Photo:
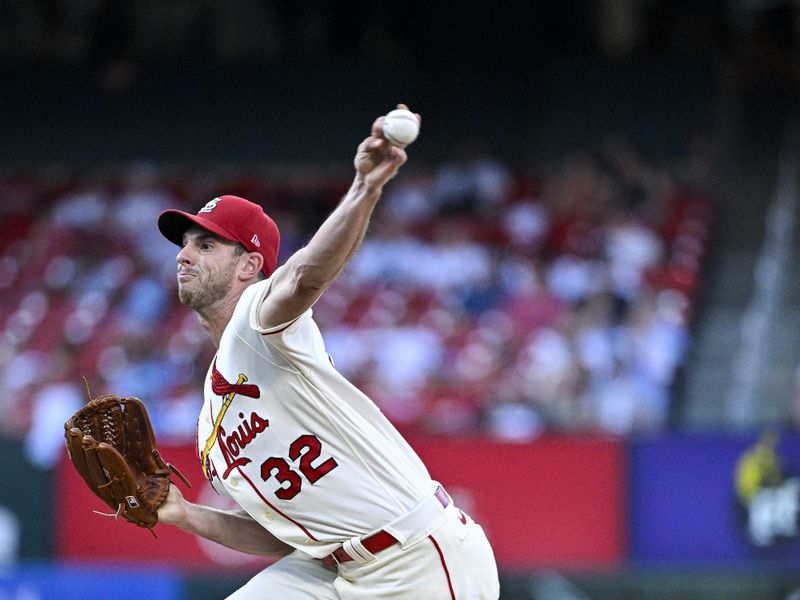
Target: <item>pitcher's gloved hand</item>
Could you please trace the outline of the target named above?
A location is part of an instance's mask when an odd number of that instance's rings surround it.
[[[132,397],[124,398],[110,394],[91,399],[65,423],[65,440],[71,461],[90,489],[112,509],[114,517],[124,516],[128,521],[152,530],[158,520],[158,507],[165,502],[171,484],[171,474],[175,473],[187,486],[192,487],[184,476],[174,467],[163,460],[157,449],[155,437],[147,411],[141,400]]]

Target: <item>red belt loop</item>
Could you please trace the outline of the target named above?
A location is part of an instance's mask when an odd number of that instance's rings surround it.
[[[396,538],[385,530],[381,530],[376,533],[360,541],[366,550],[373,554],[380,552],[399,542]],[[321,559],[323,565],[329,567],[348,562],[354,559],[341,547]],[[450,498],[441,486],[438,486],[434,494],[435,497],[445,509],[451,503]]]

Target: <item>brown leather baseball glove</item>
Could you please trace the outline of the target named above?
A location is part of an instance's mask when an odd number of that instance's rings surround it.
[[[187,486],[192,487],[184,476],[174,467],[163,460],[157,449],[154,433],[144,404],[135,397],[124,398],[114,395],[104,395],[91,400],[65,423],[66,445],[71,461],[90,489],[115,512],[109,516],[117,518],[122,515],[129,521],[152,530],[158,520],[158,508],[165,500],[169,491],[171,473],[175,473]]]

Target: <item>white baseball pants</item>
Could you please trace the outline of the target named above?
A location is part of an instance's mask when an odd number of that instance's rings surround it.
[[[364,564],[351,561],[334,568],[324,567],[320,561],[298,550],[278,561],[255,576],[244,586],[230,596],[228,600],[258,600],[270,598],[285,600],[456,600],[497,600],[499,596],[499,580],[494,555],[482,528],[451,503],[446,510],[448,517],[437,530],[413,545],[404,549],[397,543],[375,555],[375,561]]]

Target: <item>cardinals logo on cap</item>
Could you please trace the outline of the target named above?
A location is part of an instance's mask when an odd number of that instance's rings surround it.
[[[208,202],[205,206],[198,211],[198,213],[208,213],[212,212],[214,208],[216,208],[217,204],[220,202],[221,198],[217,197]]]

